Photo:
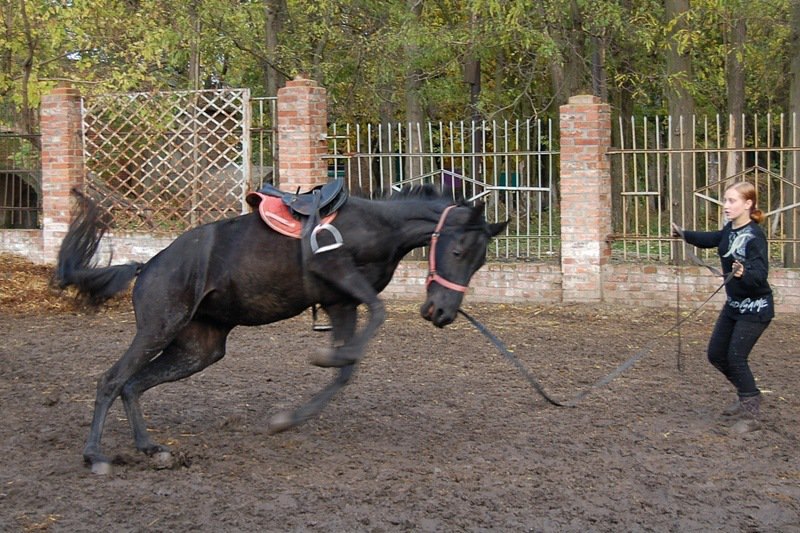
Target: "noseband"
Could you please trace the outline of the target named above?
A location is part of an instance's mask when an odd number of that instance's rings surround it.
[[[438,274],[436,267],[436,245],[447,216],[452,209],[457,206],[451,205],[444,210],[431,237],[429,256],[429,272],[426,281],[426,289],[433,281],[448,289],[463,293],[467,291],[467,286],[458,284],[447,280]]]

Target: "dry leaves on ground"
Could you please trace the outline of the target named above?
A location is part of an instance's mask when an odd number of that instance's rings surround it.
[[[9,254],[0,254],[0,310],[6,313],[22,315],[58,312],[72,312],[81,311],[83,307],[75,300],[75,293],[71,290],[62,290],[51,283],[54,267],[45,265],[37,265],[20,256]],[[129,305],[127,295],[115,297],[108,305],[114,307]]]

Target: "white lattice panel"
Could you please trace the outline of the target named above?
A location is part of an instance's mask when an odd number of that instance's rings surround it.
[[[210,91],[138,93],[103,95],[85,99],[83,113],[84,144],[88,190],[113,212],[117,229],[173,232],[214,220],[237,215],[245,211],[244,196],[250,186],[250,107],[248,90],[218,90]]]

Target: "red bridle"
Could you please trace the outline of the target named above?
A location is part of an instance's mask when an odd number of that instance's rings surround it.
[[[431,240],[429,254],[429,272],[426,281],[426,289],[433,281],[448,289],[460,292],[466,292],[467,286],[457,284],[447,280],[438,274],[436,270],[436,246],[440,232],[445,222],[447,216],[450,210],[457,206],[451,205],[444,210],[432,235]]]

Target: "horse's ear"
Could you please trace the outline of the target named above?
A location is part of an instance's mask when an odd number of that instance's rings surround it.
[[[488,228],[490,236],[493,237],[497,236],[499,233],[503,232],[509,223],[511,219],[507,219],[507,220],[503,222],[493,223],[488,224]]]
[[[486,204],[482,201],[478,201],[472,209],[470,220],[471,223],[484,223],[485,219],[485,210]],[[503,222],[487,224],[490,237],[494,237],[505,230],[511,219],[508,219]]]
[[[474,206],[471,213],[469,223],[479,223],[483,220],[485,209],[486,204],[482,201],[478,201]]]

